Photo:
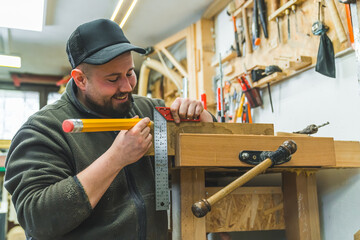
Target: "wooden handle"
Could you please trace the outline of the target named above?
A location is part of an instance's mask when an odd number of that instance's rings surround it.
[[[211,210],[211,206],[222,199],[228,195],[236,189],[244,184],[256,176],[263,172],[268,168],[274,164],[281,164],[285,162],[284,160],[291,156],[291,154],[295,153],[297,149],[297,146],[295,142],[291,140],[284,142],[275,152],[271,152],[271,155],[263,161],[228,185],[207,199],[203,199],[198,202],[193,204],[192,209],[193,214],[198,218],[203,217]]]
[[[200,200],[200,201],[194,204],[193,203],[192,210],[193,214],[198,218],[203,217],[210,211],[211,211],[211,206],[228,195],[236,189],[244,184],[256,176],[263,172],[273,164],[272,160],[268,157],[267,159],[260,163],[240,177],[235,180],[225,187],[207,199]]]
[[[246,48],[246,52],[248,53],[252,53],[252,45],[250,35],[248,21],[247,16],[247,12],[246,8],[244,8],[242,9],[242,13],[244,28],[245,38]]]
[[[326,1],[330,14],[331,15],[334,26],[335,29],[340,43],[347,41],[347,37],[338,12],[334,2],[334,0],[326,0]]]

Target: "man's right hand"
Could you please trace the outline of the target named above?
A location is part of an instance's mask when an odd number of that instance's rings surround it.
[[[109,150],[111,152],[111,156],[113,156],[113,160],[117,167],[122,168],[128,165],[137,161],[148,151],[152,144],[152,136],[150,133],[150,128],[148,126],[150,119],[146,117],[137,123],[134,127],[129,130],[120,131],[118,135]]]

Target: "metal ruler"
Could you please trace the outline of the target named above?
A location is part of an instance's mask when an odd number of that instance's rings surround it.
[[[168,162],[167,139],[167,121],[161,113],[156,109],[154,109],[154,142],[155,164],[155,189],[156,209],[157,211],[162,210],[167,210],[169,207],[169,194],[168,171]]]

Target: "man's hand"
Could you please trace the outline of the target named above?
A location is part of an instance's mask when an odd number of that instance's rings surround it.
[[[109,150],[111,151],[113,156],[118,159],[114,160],[120,168],[122,168],[130,164],[135,162],[141,158],[148,150],[152,144],[152,136],[150,133],[150,128],[148,126],[150,119],[146,117],[137,123],[134,127],[129,130],[120,131],[114,142]]]
[[[206,111],[204,111],[204,108],[201,102],[201,101],[194,100],[186,98],[176,98],[176,99],[172,104],[170,107],[171,112],[175,122],[180,124],[180,118],[191,119],[195,119],[199,117],[200,117],[200,121],[205,122],[213,122],[213,119],[210,113]]]

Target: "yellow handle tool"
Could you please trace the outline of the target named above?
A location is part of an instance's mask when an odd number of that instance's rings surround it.
[[[64,120],[62,125],[63,131],[68,133],[83,132],[94,132],[109,131],[113,131],[128,130],[135,126],[142,118],[134,118],[132,119],[70,119]],[[152,123],[151,121],[147,126],[151,127]]]

